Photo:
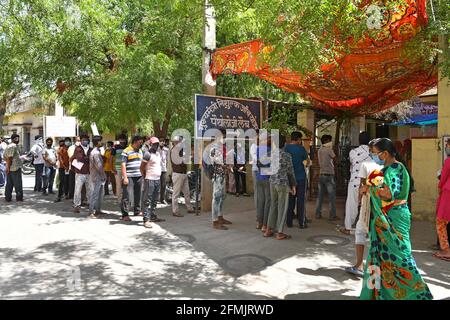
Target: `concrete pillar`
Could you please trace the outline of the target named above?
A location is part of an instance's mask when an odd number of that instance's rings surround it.
[[[306,109],[298,111],[297,116],[297,124],[306,128],[312,132],[314,131],[314,125],[315,115],[313,110],[309,109]]]
[[[205,0],[205,22],[203,38],[203,44],[205,49],[203,53],[202,78],[203,90],[206,95],[216,95],[216,82],[213,78],[210,72],[210,63],[212,50],[216,49],[216,23],[214,11],[214,7],[210,4],[208,0]],[[201,182],[201,212],[210,212],[212,207],[212,185],[210,180],[206,176],[202,169]],[[198,144],[200,148],[195,152],[202,152],[205,146],[205,142]]]
[[[364,131],[366,131],[365,115],[361,117],[356,117],[352,119],[351,118],[350,129],[350,142],[352,146],[356,146],[359,145],[359,134]]]

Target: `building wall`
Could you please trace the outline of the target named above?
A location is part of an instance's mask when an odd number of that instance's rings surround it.
[[[410,139],[410,128],[407,126],[401,126],[397,128],[397,135],[396,140],[402,141],[402,142],[406,139]]]
[[[412,194],[412,210],[413,218],[417,220],[424,220],[433,221],[436,214],[436,202],[438,194],[437,183],[437,171],[439,170],[441,161],[441,155],[438,151],[438,139],[412,139],[412,176],[414,177],[416,192]]]
[[[34,137],[39,134],[42,135],[43,133],[43,116],[38,111],[40,110],[29,110],[17,113],[9,115],[5,117],[5,124],[4,129],[8,135],[9,135],[15,132],[20,135],[21,143],[23,147],[24,151],[28,151],[34,143]]]
[[[440,76],[438,87],[438,118],[437,139],[413,139],[413,146],[412,161],[415,178],[416,186],[418,191],[413,197],[413,212],[421,218],[426,218],[426,220],[431,220],[435,219],[435,212],[436,202],[438,195],[437,182],[437,172],[442,166],[442,152],[440,142],[444,135],[450,135],[450,88],[449,79]],[[442,36],[441,41],[444,41]]]

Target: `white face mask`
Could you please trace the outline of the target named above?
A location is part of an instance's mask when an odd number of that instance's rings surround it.
[[[76,141],[78,142],[75,142],[76,147],[77,146],[81,146],[81,142],[80,141]]]

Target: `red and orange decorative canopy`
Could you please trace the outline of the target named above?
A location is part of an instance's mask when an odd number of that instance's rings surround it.
[[[316,72],[306,75],[284,68],[271,68],[268,64],[263,62],[263,56],[272,49],[260,40],[256,40],[240,44],[233,45],[218,49],[213,53],[211,68],[213,76],[229,73],[234,74],[248,73],[274,84],[284,90],[301,94],[313,102],[313,106],[333,114],[350,113],[356,115],[361,115],[375,113],[391,107],[403,101],[420,94],[437,85],[437,69],[424,66],[424,57],[415,57],[414,61],[405,59],[404,54],[406,41],[411,39],[426,26],[428,19],[426,12],[426,0],[407,0],[408,6],[398,8],[395,13],[386,13],[382,27],[375,36],[366,36],[355,45],[349,40],[347,44],[349,53],[341,55],[336,63],[324,65]],[[367,0],[362,6],[367,6],[378,1]]]

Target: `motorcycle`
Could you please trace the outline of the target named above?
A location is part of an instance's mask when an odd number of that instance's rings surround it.
[[[198,178],[197,173],[194,171],[191,171],[187,172],[188,177],[188,181],[190,193],[190,197],[191,201],[196,199],[196,182]],[[170,180],[166,186],[165,198],[166,202],[170,203],[172,202],[173,190],[173,182],[171,178]],[[200,185],[200,181],[199,179],[198,188],[198,198],[200,202],[201,192]]]
[[[33,164],[33,160],[32,156],[28,153],[28,154],[21,155],[20,158],[22,161],[22,173],[25,175],[30,175],[36,172]]]

